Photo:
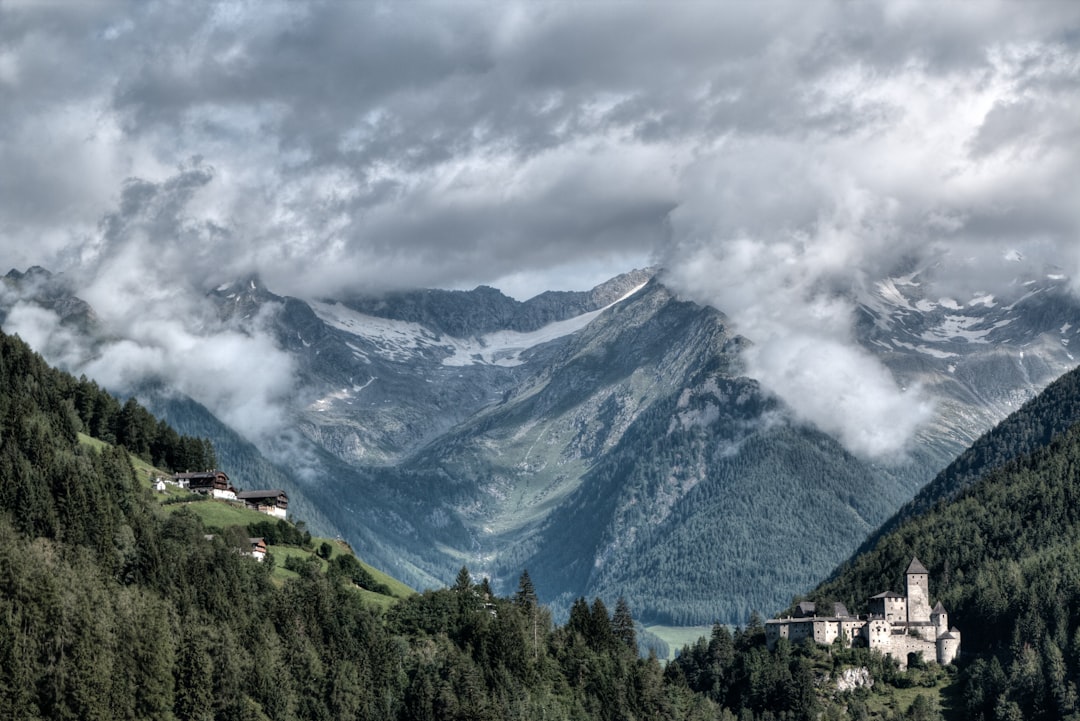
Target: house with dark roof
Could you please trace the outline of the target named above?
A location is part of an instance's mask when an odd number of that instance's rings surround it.
[[[252,556],[255,560],[261,563],[264,561],[267,554],[267,545],[264,538],[259,537],[257,538],[249,538],[250,547],[250,551],[248,555]]]
[[[206,471],[177,473],[173,477],[176,483],[182,487],[186,487],[191,491],[210,495],[215,498],[230,500],[236,500],[236,490],[232,485],[228,476],[223,470],[207,470]]]
[[[255,490],[238,492],[236,496],[237,500],[243,501],[248,508],[282,519],[286,519],[288,504],[288,496],[282,489],[269,489],[267,490]]]

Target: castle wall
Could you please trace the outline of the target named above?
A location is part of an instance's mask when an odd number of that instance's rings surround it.
[[[959,634],[950,634],[950,635],[937,641],[937,656],[938,663],[945,665],[953,662],[959,656],[960,643]]]
[[[781,621],[767,621],[765,625],[767,646],[771,649],[775,647],[776,642],[781,638],[787,639],[793,643],[798,643],[807,638],[815,637],[815,618],[789,619]]]
[[[879,647],[882,652],[895,658],[899,663],[901,669],[906,669],[909,654],[913,653],[922,657],[924,661],[937,661],[937,644],[933,641],[926,640],[918,637],[905,634],[891,634],[889,638]]]
[[[887,598],[884,605],[885,609],[885,619],[894,622],[902,622],[907,620],[908,608],[907,599],[903,598]]]
[[[869,647],[874,648],[880,647],[888,638],[891,633],[891,624],[887,621],[883,619],[874,619],[867,623],[865,631]]]
[[[854,619],[844,619],[839,622],[844,645],[849,647],[854,644],[856,639],[863,638],[863,630],[866,625],[865,621]]]
[[[870,613],[873,615],[883,616],[887,621],[901,623],[906,622],[908,617],[907,610],[907,598],[896,594],[886,593],[873,598],[870,602]]]

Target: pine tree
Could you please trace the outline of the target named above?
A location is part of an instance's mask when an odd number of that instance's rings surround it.
[[[532,582],[529,576],[527,569],[524,569],[519,579],[518,589],[514,597],[514,601],[518,606],[529,608],[534,607],[538,604],[538,599]]]
[[[617,640],[624,644],[626,647],[636,652],[637,646],[636,633],[632,616],[629,605],[624,597],[620,596],[617,600],[616,605],[611,624],[612,632]]]
[[[599,597],[595,597],[590,614],[588,639],[593,649],[599,652],[603,652],[612,647],[614,640],[611,622],[606,606]]]

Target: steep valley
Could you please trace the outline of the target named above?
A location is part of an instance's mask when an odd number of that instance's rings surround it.
[[[584,293],[546,293],[522,304],[490,288],[305,300],[277,296],[252,278],[209,292],[221,327],[266,334],[294,360],[297,377],[287,408],[289,427],[246,446],[207,409],[158,382],[113,390],[136,394],[185,433],[209,434],[222,448],[220,460],[289,490],[318,531],[343,535],[369,559],[419,587],[448,583],[463,564],[504,592],[527,567],[551,602],[564,609],[576,595],[626,596],[642,621],[678,624],[743,621],[753,609],[769,613],[814,584],[978,436],[1074,364],[1067,345],[1075,339],[1076,302],[1053,276],[1029,282],[1010,301],[981,297],[964,302],[931,297],[917,274],[864,284],[849,295],[859,311],[856,339],[888,367],[902,387],[919,387],[936,402],[934,413],[901,459],[873,460],[852,455],[837,439],[796,418],[786,404],[748,374],[741,352],[754,340],[741,337],[721,312],[677,297],[654,271],[634,271]],[[5,317],[16,304],[46,306],[96,343],[115,342],[59,276],[28,283],[20,276],[8,275]]]

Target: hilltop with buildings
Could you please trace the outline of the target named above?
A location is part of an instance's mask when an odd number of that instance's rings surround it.
[[[794,642],[811,639],[820,644],[832,644],[838,639],[846,646],[860,646],[878,650],[896,659],[903,669],[916,657],[944,665],[953,662],[959,654],[961,635],[959,630],[949,627],[948,614],[940,602],[931,609],[928,571],[918,558],[913,558],[906,571],[906,593],[902,595],[891,591],[882,592],[869,599],[869,612],[863,615],[851,615],[843,603],[834,603],[830,614],[820,615],[815,603],[804,601],[796,605],[795,613],[791,617],[769,620],[765,625],[767,646],[772,650],[781,638]]]

